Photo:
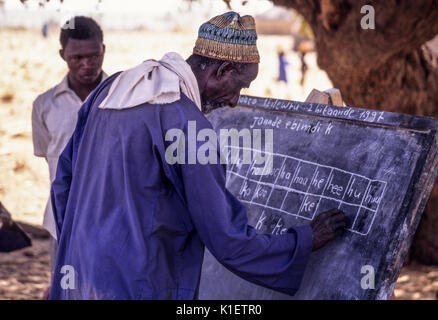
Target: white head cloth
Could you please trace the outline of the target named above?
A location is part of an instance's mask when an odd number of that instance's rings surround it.
[[[109,90],[108,94],[98,107],[102,109],[113,109],[120,110],[134,107],[144,103],[159,104],[167,104],[179,100],[181,91],[201,109],[201,103],[199,90],[197,81],[190,67],[182,57],[178,54],[173,52],[168,52],[160,61],[152,60],[147,60],[135,67],[122,72],[113,82]]]

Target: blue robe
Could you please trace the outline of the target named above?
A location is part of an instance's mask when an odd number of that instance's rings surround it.
[[[97,107],[107,94],[116,73],[98,86],[81,108],[74,133],[59,159],[56,175],[51,188],[51,199],[56,223],[59,247],[50,295],[51,299],[197,299],[204,249],[204,245],[227,268],[248,281],[289,294],[294,294],[298,288],[312,248],[312,231],[309,225],[292,228],[282,235],[260,235],[248,224],[245,206],[225,188],[226,166],[219,164],[168,164],[165,159],[165,149],[173,142],[163,139],[168,129],[180,128],[187,135],[187,121],[196,121],[196,131],[213,127],[195,104],[184,95],[176,102],[164,105],[144,105],[122,110],[101,109]]]

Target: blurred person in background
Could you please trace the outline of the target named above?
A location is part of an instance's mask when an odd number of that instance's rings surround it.
[[[278,58],[279,70],[279,74],[277,80],[279,82],[284,82],[286,85],[288,81],[287,78],[287,73],[286,69],[289,63],[288,62],[285,56],[284,50],[280,49],[278,51]]]
[[[285,52],[282,47],[277,48],[278,64],[278,76],[276,79],[278,86],[278,91],[276,95],[279,97],[284,98],[290,99],[290,94],[289,96],[287,73],[287,68],[289,64],[286,57]]]
[[[306,62],[305,57],[307,53],[315,51],[314,35],[310,26],[304,19],[301,19],[301,25],[299,30],[297,34],[292,34],[293,40],[293,45],[292,49],[297,53],[301,62],[301,74],[300,85],[302,86],[304,85],[306,73],[308,69],[308,66]]]
[[[71,18],[61,29],[60,34],[61,48],[59,52],[61,57],[67,64],[68,72],[59,84],[38,96],[33,104],[32,113],[32,133],[35,156],[44,157],[49,165],[50,182],[54,180],[59,156],[64,149],[75,128],[78,111],[88,96],[107,76],[102,70],[105,48],[103,41],[103,33],[100,27],[93,19],[81,16]],[[52,274],[55,262],[57,248],[55,223],[50,200],[46,206],[43,223],[44,228],[48,230],[51,236],[50,251],[51,268]]]

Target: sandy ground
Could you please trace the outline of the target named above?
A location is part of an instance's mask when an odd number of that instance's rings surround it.
[[[11,213],[15,220],[37,226],[42,224],[42,218],[49,191],[48,169],[44,159],[34,157],[31,136],[31,115],[32,101],[41,93],[58,83],[66,73],[66,66],[58,54],[59,47],[57,31],[52,31],[47,39],[43,39],[39,31],[21,30],[0,30],[0,56],[1,60],[0,87],[0,200]],[[330,88],[331,84],[325,73],[317,67],[315,54],[307,54],[306,61],[309,67],[304,86],[299,86],[301,64],[297,56],[291,51],[292,39],[285,36],[260,36],[258,44],[262,59],[258,79],[243,93],[261,96],[271,96],[303,101],[313,88],[324,90]],[[40,232],[30,232],[34,246],[11,253],[0,253],[0,299],[39,299],[50,281],[49,262],[49,242],[47,236]],[[165,52],[176,51],[186,58],[190,53],[195,39],[193,34],[181,33],[162,33],[142,31],[122,32],[111,31],[105,33],[106,52],[104,70],[109,74],[131,67],[149,58],[159,59]],[[432,267],[412,264],[403,268],[394,292],[393,299],[434,299],[438,284],[438,267]],[[278,71],[276,52],[280,46],[287,52],[286,57],[289,62],[288,71],[289,85],[280,85],[275,81]]]
[[[50,282],[49,234],[41,231],[36,233],[32,232],[27,232],[31,237],[33,246],[9,253],[0,253],[0,299],[40,299],[45,289],[49,286]]]

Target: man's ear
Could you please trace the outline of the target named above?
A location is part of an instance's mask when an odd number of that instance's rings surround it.
[[[105,52],[105,48],[106,50],[105,44],[102,43],[103,51],[103,55]]]
[[[229,72],[230,72],[235,69],[235,68],[232,62],[226,61],[222,63],[221,64],[217,70],[216,72],[216,76],[218,79],[222,77]]]
[[[60,49],[59,52],[60,55],[63,60],[65,61],[64,54],[64,49]]]

